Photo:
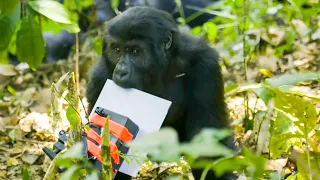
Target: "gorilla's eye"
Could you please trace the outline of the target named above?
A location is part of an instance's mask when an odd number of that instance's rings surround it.
[[[120,48],[116,47],[114,47],[114,51],[117,53],[121,52],[120,51]]]
[[[139,52],[139,50],[137,49],[132,49],[131,53],[134,55],[137,55]]]

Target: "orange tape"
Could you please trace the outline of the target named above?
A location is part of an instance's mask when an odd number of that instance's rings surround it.
[[[111,120],[109,120],[109,129],[110,133],[125,143],[129,143],[132,141],[133,137],[133,136],[126,127],[123,126]],[[94,114],[90,120],[90,124],[91,123],[98,125],[101,128],[103,128],[105,124],[106,120],[106,118],[101,116],[96,113],[94,113]]]
[[[87,144],[88,152],[93,155],[93,156],[97,158],[97,160],[101,162],[102,164],[102,159],[101,154],[102,150],[95,144],[89,140],[87,140]],[[120,164],[120,158],[119,153],[118,155],[116,151],[118,150],[118,149],[116,145],[114,143],[110,142],[110,154],[115,164]]]

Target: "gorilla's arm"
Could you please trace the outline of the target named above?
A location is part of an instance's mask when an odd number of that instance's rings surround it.
[[[91,72],[91,76],[86,89],[86,94],[87,100],[89,104],[88,109],[88,113],[90,114],[94,105],[98,98],[103,87],[105,83],[108,78],[111,79],[112,72],[109,71],[107,60],[105,56],[101,56],[101,57],[98,62],[94,67]]]
[[[207,49],[196,57],[195,58],[193,64],[191,61],[192,72],[188,73],[187,81],[187,85],[186,89],[188,89],[187,100],[187,117],[185,125],[186,140],[190,140],[193,136],[200,132],[202,128],[210,127],[221,128],[228,126],[228,121],[226,116],[224,98],[224,93],[223,82],[218,61],[218,56],[213,49]]]

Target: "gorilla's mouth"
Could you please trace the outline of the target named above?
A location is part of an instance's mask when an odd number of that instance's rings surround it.
[[[141,90],[141,86],[139,89],[139,86],[131,80],[131,77],[129,77],[125,78],[125,79],[120,76],[116,74],[113,74],[112,80],[119,86],[123,88],[133,88]]]

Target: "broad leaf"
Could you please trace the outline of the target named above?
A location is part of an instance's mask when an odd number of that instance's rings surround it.
[[[58,179],[63,180],[78,180],[80,179],[80,175],[79,171],[81,170],[81,167],[76,165],[73,166],[68,169],[68,170],[63,173],[62,174],[60,178]]]
[[[271,136],[269,148],[270,152],[270,155],[273,159],[277,158],[290,150],[292,146],[296,145],[298,146],[302,146],[302,144],[300,140],[301,137],[297,135],[290,133],[285,133],[287,134],[283,134]]]
[[[266,88],[262,87],[261,88],[253,89],[254,93],[261,99],[264,101],[265,105],[268,105],[269,101],[274,97],[274,93],[270,90]]]
[[[13,13],[12,13],[7,16],[0,18],[0,32],[1,36],[0,47],[0,51],[6,50],[9,45],[11,39],[14,33],[20,19],[20,2],[18,6],[16,6],[16,7]],[[0,8],[1,6],[1,1],[0,3]],[[7,0],[3,0],[5,1]]]
[[[68,14],[63,5],[56,1],[52,0],[39,0],[35,1],[29,1],[28,3],[32,9],[33,9],[44,16],[56,22],[67,24],[72,24],[72,23]]]
[[[78,142],[69,149],[62,155],[57,159],[56,163],[58,166],[62,166],[66,168],[68,168],[72,166],[76,160],[84,160],[85,156],[84,157],[83,152],[85,152],[85,150],[83,150],[83,146],[82,142]]]
[[[286,116],[282,113],[278,111],[277,117],[271,129],[271,137],[269,147],[270,155],[273,159],[277,158],[281,155],[288,153],[289,150],[295,145],[300,145],[302,144],[300,138],[303,137],[299,134],[296,134],[294,131],[295,127],[291,119]]]
[[[139,154],[143,153],[148,152],[148,155],[151,156],[152,160],[161,161],[175,161],[175,162],[179,161],[180,155],[179,156],[178,136],[175,130],[171,128],[164,128],[157,132],[153,133],[146,136],[132,143],[132,148],[134,151],[138,151]]]
[[[299,174],[298,175],[298,179],[311,179],[310,174],[310,170],[313,172],[312,179],[319,179],[320,177],[320,153],[318,152],[310,152],[309,158],[307,154],[308,153],[299,154],[297,153],[298,158],[297,159],[297,166]],[[308,166],[308,159],[310,159],[310,169]]]
[[[17,50],[17,54],[19,61],[28,63],[29,66],[33,69],[35,69],[39,67],[45,55],[45,45],[44,38],[43,38],[40,25],[36,23],[32,16],[27,16],[22,19],[21,26],[20,30],[17,33],[17,38],[16,42]]]
[[[180,149],[180,151],[184,154],[190,155],[195,159],[199,157],[207,157],[226,156],[230,156],[234,155],[234,152],[223,145],[219,142],[221,140],[231,135],[231,134],[228,130],[204,129],[192,139],[191,142],[181,144]]]
[[[218,32],[217,25],[211,22],[206,22],[203,26],[207,33],[207,38],[208,36],[209,41],[214,42],[218,34]]]
[[[320,73],[311,72],[309,73],[305,73],[289,74],[285,74],[277,77],[266,79],[266,83],[272,85],[270,86],[276,87],[284,85],[295,85],[300,82],[307,81],[317,80],[320,79]]]
[[[68,120],[72,128],[73,129],[77,129],[78,122],[82,121],[81,120],[79,116],[75,110],[70,106],[72,105],[69,105],[67,109],[66,114]]]
[[[14,11],[16,7],[20,1],[18,0],[0,0],[0,18],[6,16]]]
[[[296,96],[292,94],[284,93],[277,89],[273,90],[276,94],[274,100],[275,108],[280,111],[281,111],[290,117],[290,116],[293,118],[291,118],[293,122],[300,132],[298,132],[302,134],[306,137],[313,129],[316,125],[317,117],[317,112],[315,106],[310,102],[298,96]]]
[[[76,159],[80,159],[80,160],[84,158],[83,153],[82,155],[84,144],[83,146],[82,142],[78,142],[69,149],[60,157],[61,159],[65,158]]]
[[[93,172],[87,176],[85,180],[99,180],[99,175],[97,171],[95,171]]]

